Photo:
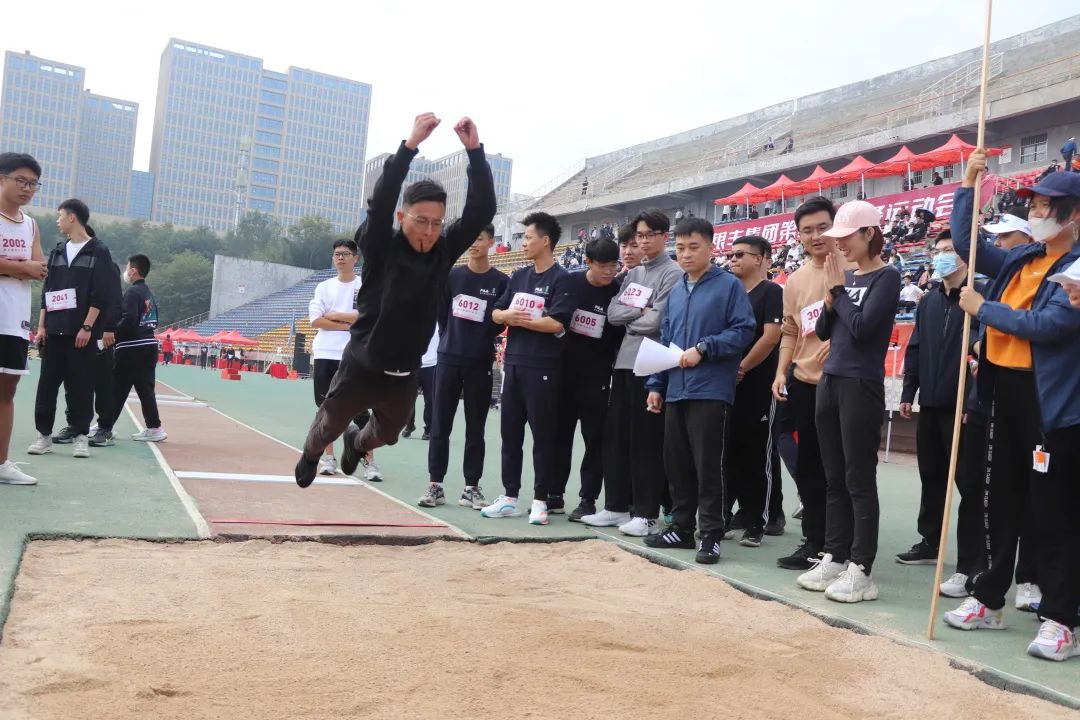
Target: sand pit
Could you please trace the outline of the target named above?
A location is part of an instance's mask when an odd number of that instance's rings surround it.
[[[156,544],[127,541],[33,542],[27,549],[0,651],[0,718],[55,718],[517,718],[826,718],[1075,718],[1079,714],[1037,699],[999,691],[950,666],[942,656],[827,626],[804,613],[748,597],[701,573],[668,571],[602,542],[537,545],[439,543],[415,547],[371,546],[341,547],[312,543]]]

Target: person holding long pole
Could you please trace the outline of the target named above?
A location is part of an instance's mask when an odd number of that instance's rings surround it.
[[[1070,306],[1066,290],[1048,278],[1080,259],[1077,239],[1080,232],[1080,175],[1054,172],[1033,188],[1020,189],[1019,195],[1032,197],[1029,219],[1036,242],[1008,250],[981,245],[976,255],[976,270],[992,278],[985,297],[970,287],[962,289],[960,307],[983,324],[977,387],[981,397],[991,401],[987,483],[985,490],[990,567],[974,579],[971,597],[943,616],[946,624],[959,629],[1004,629],[1005,594],[1011,583],[1018,537],[1028,494],[1036,517],[1036,532],[1040,535],[1039,582],[1043,594],[1038,613],[1045,620],[1027,651],[1033,656],[1060,661],[1080,655],[1075,629],[1080,623],[1080,528],[1071,515],[1080,502],[1080,486],[1073,475],[1080,462],[1080,375],[1076,371],[1076,360],[1080,355],[1080,312]],[[970,157],[963,185],[956,193],[953,218],[957,250],[967,254],[975,184],[986,167],[986,153],[980,149]]]

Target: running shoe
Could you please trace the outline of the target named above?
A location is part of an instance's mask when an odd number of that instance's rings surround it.
[[[1020,583],[1017,587],[1015,602],[1015,609],[1026,612],[1034,612],[1041,602],[1042,595],[1039,586],[1034,583]]]
[[[353,476],[361,462],[365,457],[356,449],[356,441],[360,433],[359,429],[350,423],[344,432],[343,437],[343,442],[344,446],[340,463],[340,469],[342,473],[348,476]]]
[[[594,501],[582,499],[574,510],[570,514],[568,518],[569,522],[583,522],[584,517],[596,514],[596,506]]]
[[[297,485],[302,488],[307,488],[312,484],[316,476],[319,463],[317,460],[310,460],[302,453],[294,469],[294,475]]]
[[[0,465],[0,484],[29,486],[37,484],[37,479],[24,473],[18,468],[17,464],[10,460]]]
[[[797,584],[804,589],[817,592],[823,592],[843,573],[846,568],[845,564],[833,562],[833,554],[825,553],[820,559],[815,562],[814,567],[801,575],[797,579]]]
[[[910,565],[932,565],[936,564],[938,555],[938,548],[933,546],[924,539],[920,539],[920,541],[913,545],[909,551],[896,555],[896,562],[901,564]]]
[[[418,505],[422,507],[434,508],[434,507],[445,504],[445,494],[441,483],[429,483],[428,487],[418,501]]]
[[[1035,657],[1057,661],[1063,661],[1073,657],[1080,656],[1080,646],[1075,633],[1069,628],[1053,620],[1045,620],[1042,624],[1038,633],[1034,640],[1029,644],[1028,653]]]
[[[693,549],[696,547],[693,531],[684,530],[676,526],[669,526],[658,534],[650,535],[644,539],[644,544],[649,547],[659,549]]]
[[[52,436],[52,441],[57,444],[71,444],[78,435],[79,433],[74,429],[69,426],[62,428],[57,434]]]
[[[782,513],[776,517],[769,520],[764,529],[764,534],[768,536],[782,536],[785,534],[786,522],[786,516]]]
[[[815,546],[808,541],[804,539],[792,554],[777,560],[777,565],[784,569],[805,571],[814,567],[822,555],[821,549]]]
[[[42,455],[52,452],[53,441],[51,437],[44,435],[39,435],[37,439],[31,444],[27,450],[27,453],[31,455]]]
[[[565,502],[562,495],[548,495],[547,508],[549,514],[565,514]]]
[[[870,576],[866,574],[861,566],[851,562],[847,567],[825,590],[825,596],[831,600],[847,603],[853,603],[876,600],[879,594],[878,588]]]
[[[326,476],[337,474],[338,466],[336,458],[332,455],[323,455],[319,462],[318,470],[318,474]]]
[[[619,530],[622,534],[635,537],[646,537],[650,535],[655,535],[661,533],[661,528],[656,518],[650,519],[639,517],[633,517],[627,522],[619,526]]]
[[[630,521],[631,517],[627,512],[617,512],[604,509],[599,512],[592,515],[583,516],[581,520],[583,524],[595,527],[613,527],[622,525]]]
[[[520,517],[522,513],[518,506],[518,502],[516,498],[510,498],[504,495],[500,495],[493,503],[481,509],[481,516],[488,518]]]
[[[89,438],[85,435],[77,435],[73,442],[73,458],[90,458],[89,445]]]
[[[943,619],[946,624],[952,627],[963,630],[986,629],[1000,630],[1005,628],[1002,609],[992,610],[980,602],[974,597],[967,597],[958,608],[944,613]]]
[[[115,445],[115,440],[114,435],[111,431],[99,429],[89,437],[89,445],[93,447],[107,447]]]
[[[148,428],[138,433],[132,435],[132,440],[146,442],[160,442],[166,440],[168,436],[166,432],[160,427],[156,428]]]
[[[369,453],[360,460],[364,467],[364,479],[370,482],[380,482],[384,479],[379,467],[374,460],[373,453]]]
[[[763,541],[764,530],[761,528],[747,528],[743,533],[739,541],[739,544],[746,547],[760,547]]]
[[[466,486],[461,496],[458,501],[458,506],[468,507],[477,510],[481,510],[489,504],[484,496],[479,486]]]
[[[549,525],[549,511],[547,505],[544,501],[534,500],[531,505],[529,516],[529,523],[535,525]]]
[[[956,598],[963,598],[969,595],[967,588],[968,575],[961,573],[954,573],[939,586],[940,594],[947,597]]]
[[[720,544],[722,537],[718,534],[705,534],[701,538],[695,558],[695,562],[702,564],[715,564],[719,562],[720,558]]]

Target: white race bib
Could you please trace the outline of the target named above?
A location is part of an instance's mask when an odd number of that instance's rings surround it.
[[[66,289],[55,291],[47,292],[45,298],[47,312],[72,309],[77,308],[76,293],[76,289]]]
[[[531,319],[536,320],[542,317],[545,304],[544,298],[533,294],[518,292],[514,295],[511,304],[511,309],[518,310],[522,310],[529,313]]]
[[[638,308],[645,308],[653,293],[653,289],[634,283],[630,283],[623,291],[619,299],[619,303]]]
[[[452,313],[454,317],[475,322],[484,322],[488,301],[465,294],[461,294],[453,298],[452,305]]]
[[[595,313],[579,309],[576,309],[571,319],[570,330],[575,333],[597,339],[601,338],[606,321],[605,316]]]
[[[0,257],[5,259],[20,260],[28,260],[31,256],[31,249],[26,239],[17,237],[11,238],[4,238],[0,239]]]
[[[800,313],[801,317],[802,335],[806,336],[814,333],[816,328],[817,321],[824,309],[824,299],[802,309]]]

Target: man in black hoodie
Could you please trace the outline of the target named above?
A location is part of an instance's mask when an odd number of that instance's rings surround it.
[[[341,471],[351,476],[364,454],[378,447],[396,442],[415,404],[417,371],[435,326],[441,296],[451,267],[495,216],[496,200],[492,176],[474,122],[464,117],[453,127],[469,156],[469,188],[461,218],[451,223],[443,234],[446,193],[435,181],[421,180],[406,188],[394,223],[396,202],[419,144],[428,138],[441,121],[430,112],[417,116],[411,134],[387,162],[368,202],[368,217],[354,236],[365,260],[355,307],[360,315],[350,330],[351,338],[329,390],[314,419],[295,470],[296,483],[303,488],[312,484],[323,449],[344,433],[345,445],[341,460]],[[371,418],[361,430],[349,426],[352,418],[363,409],[371,409]]]
[[[28,454],[39,455],[51,452],[57,395],[60,385],[64,384],[70,399],[71,428],[75,431],[73,456],[79,458],[89,458],[88,432],[93,414],[92,400],[97,342],[102,338],[106,323],[105,311],[115,302],[120,292],[118,273],[108,248],[96,238],[88,223],[90,211],[84,202],[70,198],[59,205],[57,225],[68,240],[57,244],[48,257],[49,273],[43,284],[38,341],[42,359],[35,409],[35,424],[40,436],[28,450]]]

